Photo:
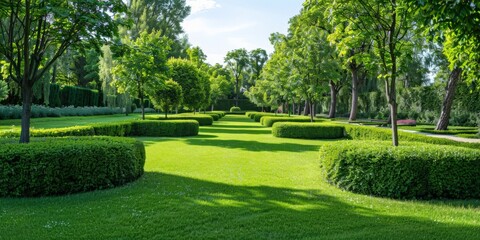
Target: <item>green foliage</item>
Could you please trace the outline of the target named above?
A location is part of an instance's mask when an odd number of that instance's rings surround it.
[[[250,118],[254,120],[256,122],[260,122],[262,117],[267,116],[284,117],[288,117],[288,115],[284,114],[278,114],[263,112],[257,112],[259,113],[254,113],[250,114]]]
[[[183,59],[172,59],[174,58],[168,60],[169,76],[174,81],[178,83],[182,87],[183,97],[183,104],[191,110],[198,108],[199,101],[205,97],[205,92],[203,91],[202,84],[199,77],[199,73],[197,68],[191,61]]]
[[[164,85],[160,88],[151,90],[154,92],[149,94],[154,105],[157,109],[160,108],[167,114],[171,109],[180,105],[183,99],[182,91],[182,87],[176,82],[170,79],[170,80],[166,81]]]
[[[0,180],[0,197],[27,197],[68,194],[115,187],[135,180],[142,175],[145,161],[145,151],[143,143],[134,139],[105,137],[90,138],[74,138],[36,139],[29,144],[19,144],[4,140],[0,146]]]
[[[225,116],[225,112],[223,111],[209,111],[211,112],[207,112],[208,115],[210,113],[217,114],[221,117],[219,118],[221,118]]]
[[[63,86],[60,91],[60,98],[62,106],[73,106],[77,107],[92,106],[98,106],[99,101],[99,95],[98,90],[94,90],[86,88],[71,86]]]
[[[214,121],[218,121],[222,116],[221,115],[216,113],[207,112],[204,114],[208,115],[212,117]]]
[[[7,98],[8,94],[8,87],[6,82],[1,79],[1,75],[0,78],[0,101],[1,101]]]
[[[168,119],[171,120],[194,120],[198,122],[200,126],[208,126],[213,125],[213,119],[210,115],[198,114],[192,115],[194,114],[186,113],[188,114],[184,114],[170,115]],[[161,116],[150,115],[146,117],[146,119],[153,120],[167,120],[167,119]]]
[[[306,123],[284,122],[279,122],[274,124],[273,123],[272,132],[273,136],[277,137],[286,138],[291,138],[314,139],[332,139],[343,138],[345,135],[345,130],[342,126],[328,125],[320,123]]]
[[[216,110],[227,111],[229,111],[232,106],[236,106],[235,105],[236,100],[232,99],[219,99],[214,105]],[[244,110],[248,110],[250,111],[259,109],[257,107],[257,106],[247,99],[239,99],[238,102],[238,107],[239,107]]]
[[[136,121],[112,123],[103,123],[81,126],[76,126],[63,128],[41,129],[33,129],[31,133],[33,137],[52,137],[75,136],[141,136],[164,137],[172,137],[193,136],[198,135],[199,125],[198,121],[188,120],[180,120],[159,121]],[[0,132],[0,137],[9,138],[15,138],[20,136],[20,132],[15,130],[14,130]]]
[[[453,198],[460,199],[480,197],[480,190],[478,186],[480,182],[480,151],[472,149],[450,146],[438,146],[429,144],[413,143],[407,143],[399,147],[388,146],[388,142],[362,141],[349,141],[333,143],[322,146],[320,151],[321,165],[327,180],[334,185],[346,190],[369,195],[397,198],[420,198],[424,199],[437,198]]]
[[[104,115],[108,115],[117,114],[121,113],[121,109],[117,108],[101,107],[73,107],[55,108],[51,108],[39,105],[32,105],[31,116],[34,118],[51,117],[74,116],[85,116]],[[0,119],[21,119],[22,106],[0,106]]]
[[[230,112],[236,112],[241,111],[241,108],[239,107],[234,107],[236,106],[230,108]]]
[[[267,127],[271,127],[277,122],[311,122],[311,121],[310,117],[306,117],[302,116],[298,117],[282,117],[268,116],[264,116],[263,118],[262,116],[260,123],[265,126]],[[319,121],[323,121],[319,119],[314,119],[314,121],[318,122]]]

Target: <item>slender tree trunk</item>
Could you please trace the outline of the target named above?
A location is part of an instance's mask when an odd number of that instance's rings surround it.
[[[310,121],[313,122],[314,122],[315,108],[315,103],[312,101],[310,101]]]
[[[33,92],[32,87],[27,83],[26,85],[22,84],[22,111],[21,124],[21,128],[20,143],[26,143],[30,142],[30,128],[31,108],[32,104]]]
[[[296,111],[295,107],[296,107],[295,101],[293,99],[292,104],[292,114],[295,115]]]
[[[211,111],[214,111],[214,104],[212,104],[211,107]]]
[[[395,100],[390,104],[391,113],[391,117],[392,135],[392,142],[394,146],[398,146],[399,144],[398,135],[397,116],[397,104]]]
[[[239,80],[240,79],[236,78],[236,95],[235,102],[235,106],[238,107],[239,95],[240,90],[239,87]]]
[[[309,100],[305,100],[304,115],[304,116],[308,116],[310,113],[310,102]]]
[[[446,94],[443,101],[441,114],[438,122],[436,126],[435,130],[447,130],[448,127],[451,110],[455,96],[455,94],[458,83],[461,79],[462,69],[457,67],[452,72],[449,77],[449,78],[446,89]]]
[[[349,118],[349,121],[353,121],[356,120],[356,117],[358,109],[358,87],[359,83],[358,74],[358,68],[354,67],[351,68],[352,76],[352,93],[351,110]]]
[[[337,91],[335,83],[331,80],[330,81],[330,89],[331,99],[329,113],[329,118],[335,118],[336,111],[337,99]]]

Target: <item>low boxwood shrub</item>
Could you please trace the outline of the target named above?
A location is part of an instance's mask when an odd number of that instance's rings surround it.
[[[18,144],[6,139],[0,140],[0,197],[28,197],[67,194],[116,187],[135,180],[142,175],[145,161],[145,151],[143,143],[134,139],[128,138],[100,137],[72,137],[68,138],[47,138],[37,139],[33,138],[29,144]]]
[[[289,116],[285,114],[281,114],[269,113],[262,112],[260,113],[256,113],[251,115],[251,118],[256,122],[260,122],[262,117],[266,116],[283,117],[287,117]],[[252,117],[253,115],[253,119]]]
[[[253,119],[252,116],[252,114],[260,113],[255,111],[254,112],[250,111],[246,111],[248,112],[245,112],[245,115],[249,118]]]
[[[342,124],[339,126],[344,126],[346,131],[348,139],[359,140],[392,140],[392,132],[390,128],[361,126],[346,124]],[[444,145],[450,145],[459,146],[477,149],[480,149],[480,143],[476,143],[460,142],[448,139],[431,137],[419,134],[412,133],[406,132],[399,130],[398,132],[400,144],[406,141],[411,141]]]
[[[208,113],[207,111],[207,115],[209,113],[218,114],[220,117],[221,118],[225,116],[227,114],[223,111],[209,111]]]
[[[154,121],[143,120],[141,121],[136,121],[132,122],[132,129],[130,135],[133,136],[145,136],[160,137],[158,136],[167,137],[175,137],[190,136],[194,136],[198,135],[199,127],[199,122],[194,120],[176,120]]]
[[[215,113],[206,112],[205,114],[210,116],[212,117],[214,121],[218,121],[221,117],[219,114]]]
[[[162,116],[154,115],[146,116],[146,119],[153,120],[194,120],[198,122],[200,126],[206,126],[213,125],[213,119],[211,116],[203,114],[192,114],[189,113],[185,114],[169,115],[167,119]]]
[[[44,129],[31,129],[31,137],[51,137],[74,136],[144,136],[167,137],[171,137],[194,136],[198,135],[199,127],[198,121],[192,120],[174,120],[156,121],[141,120],[135,121],[111,123],[106,123],[62,128]],[[19,130],[14,130],[12,131],[0,131],[0,137],[9,138],[17,138],[21,135]]]
[[[272,127],[274,123],[279,122],[311,122],[310,117],[302,117],[304,116],[296,117],[279,117],[269,116],[265,116],[260,119],[261,124],[267,127]],[[321,119],[315,118],[314,121],[317,122],[322,121]]]
[[[234,107],[236,106],[230,108],[230,112],[237,112],[241,111],[241,108],[239,107]]]
[[[320,123],[306,123],[284,122],[278,122],[272,125],[272,133],[275,137],[290,138],[315,139],[332,139],[343,138],[345,135],[345,131],[343,127],[334,125],[328,125]]]
[[[453,146],[443,146],[414,142],[405,142],[398,147],[393,147],[390,142],[382,141],[348,141],[342,142],[329,143],[322,146],[320,150],[321,167],[328,182],[348,191],[377,196],[406,199],[417,198],[425,199],[438,198],[453,198],[457,199],[474,198],[480,198],[480,157],[480,150]]]

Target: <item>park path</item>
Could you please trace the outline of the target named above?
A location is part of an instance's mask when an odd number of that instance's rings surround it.
[[[440,134],[435,134],[425,133],[417,131],[400,129],[402,131],[417,134],[419,134],[431,137],[448,139],[451,140],[459,142],[476,143],[480,143],[480,139],[466,138],[459,137],[450,135]]]

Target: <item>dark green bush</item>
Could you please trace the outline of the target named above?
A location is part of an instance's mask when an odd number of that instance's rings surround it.
[[[347,141],[326,144],[321,147],[320,152],[321,166],[327,180],[331,183],[343,189],[359,193],[378,196],[407,199],[416,198],[426,199],[435,198],[453,198],[457,199],[474,198],[480,198],[480,150],[451,146],[438,146],[430,144],[406,142],[398,147],[393,147],[390,142],[368,141]]]
[[[0,149],[0,197],[28,197],[67,194],[115,187],[135,180],[142,175],[145,161],[145,151],[143,143],[134,139],[126,138],[100,137],[76,138],[33,139],[30,144],[20,144],[5,140],[1,140]]]
[[[223,111],[211,111],[206,113],[212,113],[219,114],[221,118],[225,116],[227,114]]]
[[[94,135],[101,136],[127,136],[131,135],[132,129],[132,122],[117,122],[115,123],[104,123],[91,125],[91,126],[94,130]]]
[[[288,115],[284,114],[279,114],[271,113],[262,112],[258,113],[254,113],[250,115],[252,119],[256,122],[260,122],[262,117],[266,116],[283,117],[288,117]]]
[[[237,112],[241,111],[241,108],[239,107],[231,107],[230,110],[230,112]]]
[[[318,123],[304,123],[282,122],[278,122],[273,125],[272,129],[272,133],[275,137],[290,138],[316,139],[333,139],[342,138],[346,135],[343,126],[329,125]]]
[[[188,114],[169,115],[167,119],[162,116],[156,116],[154,115],[146,116],[146,119],[155,120],[196,120],[199,124],[201,126],[208,126],[213,124],[213,119],[211,116],[203,114],[198,114],[192,115],[194,114],[186,113]]]
[[[247,117],[253,119],[252,114],[260,113],[258,112],[247,111],[245,114]]]
[[[198,135],[199,127],[198,121],[192,120],[179,120],[157,121],[150,121],[145,120],[141,121],[136,121],[132,122],[132,132],[129,134],[132,136],[150,136],[157,137],[161,136],[170,137],[194,136]]]

